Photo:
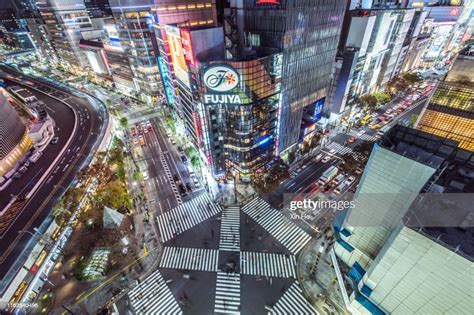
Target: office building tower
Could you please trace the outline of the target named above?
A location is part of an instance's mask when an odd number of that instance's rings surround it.
[[[469,288],[472,284],[472,262],[474,258],[474,248],[470,240],[474,232],[472,218],[472,200],[461,195],[473,192],[472,175],[474,168],[474,152],[460,148],[458,142],[406,127],[395,126],[379,145],[375,145],[356,194],[356,206],[349,211],[342,226],[337,229],[338,240],[335,246],[335,252],[350,268],[347,276],[352,279],[354,290],[350,297],[350,309],[361,314],[426,314],[447,313],[458,314],[469,313],[473,292]],[[377,190],[383,185],[383,192]]]
[[[9,174],[16,164],[28,151],[32,146],[32,142],[28,134],[28,130],[21,120],[14,108],[12,107],[3,91],[0,87],[0,170],[0,179],[2,183],[12,176],[14,174]]]
[[[279,122],[276,147],[278,154],[288,153],[290,148],[295,150],[300,137],[304,108],[309,106],[314,107],[316,103],[324,103],[327,96],[339,39],[343,17],[347,1],[324,1],[320,0],[306,1],[294,0],[296,1],[278,1],[278,4],[268,4],[264,1],[248,1],[236,2],[235,13],[236,37],[238,41],[237,50],[242,53],[246,50],[273,49],[282,53],[282,75],[279,111]]]
[[[472,86],[456,82],[445,82],[439,83],[429,103],[420,115],[416,128],[423,131],[454,140],[459,142],[459,146],[467,150],[474,150],[474,92]]]
[[[166,103],[176,110],[181,120],[185,121],[186,117],[184,113],[183,104],[191,93],[189,87],[182,83],[183,75],[175,76],[173,53],[177,53],[172,51],[173,47],[176,47],[175,43],[181,43],[181,36],[176,37],[176,32],[173,32],[174,28],[168,27],[177,27],[183,29],[217,27],[216,8],[215,0],[190,0],[186,1],[172,0],[162,1],[154,0],[153,13],[157,18],[155,26],[155,35],[157,40],[159,53],[159,66],[162,71],[162,76],[164,92],[166,97]],[[178,97],[179,92],[188,96]],[[171,33],[167,35],[167,27]],[[179,68],[175,71],[180,71]]]
[[[459,38],[457,22],[462,12],[463,6],[431,6],[424,9],[428,12],[424,26],[426,28],[426,32],[431,34],[427,45],[423,52],[421,66],[427,68],[438,66],[445,66],[446,61],[450,59],[459,47],[460,43]]]
[[[176,108],[184,124],[184,129],[191,140],[200,151],[215,177],[225,176],[231,170],[246,180],[265,171],[272,159],[291,147],[295,149],[300,138],[304,111],[315,120],[320,118],[330,78],[346,1],[327,2],[323,1],[282,1],[273,4],[258,2],[245,1],[228,3],[218,8],[219,25],[224,27],[214,27],[216,14],[213,1],[207,9],[207,4],[183,4],[183,12],[200,12],[194,9],[201,8],[201,13],[192,16],[188,21],[161,14],[170,10],[170,6],[156,8],[162,36],[158,38],[167,49],[160,48],[160,58],[167,58],[160,65],[162,77],[174,80],[175,93],[166,93],[167,98],[175,97]],[[208,78],[219,78],[224,87],[213,87]],[[175,25],[165,24],[167,19]],[[201,17],[201,22],[191,20]],[[316,107],[319,115],[313,115]],[[288,79],[283,79],[285,71]]]
[[[81,73],[88,64],[87,57],[79,47],[80,41],[83,37],[83,33],[92,31],[92,25],[83,0],[41,0],[37,2],[37,6],[47,27],[52,46],[56,52],[56,57],[63,66],[69,70],[74,72]]]
[[[162,83],[159,71],[158,62],[158,49],[153,29],[154,19],[151,12],[153,4],[153,0],[110,0],[109,2],[115,21],[120,44],[127,56],[133,75],[133,89],[137,96],[142,95],[145,100],[153,103],[162,90]]]
[[[416,10],[410,9],[384,8],[367,10],[355,10],[349,11],[345,18],[344,27],[345,31],[341,38],[339,46],[338,62],[336,65],[338,72],[343,74],[333,81],[331,89],[330,122],[345,120],[349,121],[355,112],[359,97],[364,94],[371,93],[381,89],[393,77],[400,73],[409,47],[405,42]]]

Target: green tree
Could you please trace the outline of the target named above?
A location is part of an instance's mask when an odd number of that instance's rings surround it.
[[[417,73],[413,73],[407,72],[402,74],[402,78],[410,85],[422,81],[422,79]]]
[[[127,117],[124,117],[120,118],[120,125],[122,129],[126,129],[128,126],[128,119]]]
[[[376,107],[378,102],[376,97],[375,97],[372,95],[368,94],[364,94],[359,99],[362,106],[362,107],[367,108],[374,108]]]
[[[391,99],[391,97],[389,93],[385,92],[375,92],[377,93],[373,93],[373,95],[376,99],[378,104],[384,104],[388,103]]]
[[[116,209],[122,208],[131,209],[132,205],[129,194],[124,183],[117,180],[113,180],[99,188],[97,194],[103,204],[104,205]]]
[[[410,118],[409,125],[412,129],[413,128],[418,120],[419,116],[418,114],[413,114],[413,116],[412,114]]]

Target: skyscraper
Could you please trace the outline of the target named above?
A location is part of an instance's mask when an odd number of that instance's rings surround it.
[[[414,9],[378,7],[377,9],[361,9],[349,11],[346,16],[344,28],[348,30],[341,38],[339,57],[339,67],[344,75],[337,77],[331,90],[331,121],[338,121],[342,119],[349,119],[351,114],[358,103],[358,97],[367,93],[372,93],[382,88],[389,80],[400,73],[409,47],[405,43],[415,11]]]
[[[474,98],[473,85],[474,78],[472,74],[474,70],[474,59],[472,55],[472,51],[470,47],[466,47],[458,56],[444,81],[439,82],[432,97],[421,113],[416,126],[417,129],[459,142],[459,147],[468,150],[474,151]]]
[[[133,74],[134,90],[143,94],[147,101],[152,102],[155,97],[162,91],[162,84],[158,66],[158,48],[154,34],[153,27],[154,19],[151,12],[153,4],[153,0],[108,0],[116,23],[116,29],[119,37],[120,43],[126,54]]]
[[[282,53],[282,72],[281,93],[279,115],[279,124],[277,134],[277,151],[281,153],[295,146],[298,142],[303,114],[303,109],[307,106],[312,106],[318,101],[323,102],[327,95],[330,82],[339,39],[346,1],[330,1],[318,0],[308,1],[296,0],[290,1],[284,0],[274,2],[269,4],[265,1],[244,1],[236,5],[237,15],[237,26],[240,51],[244,51],[248,46],[254,49],[271,48]]]
[[[78,72],[83,71],[83,68],[88,66],[88,61],[86,56],[83,51],[79,48],[79,44],[82,37],[82,33],[88,31],[92,31],[92,25],[83,0],[41,0],[37,2],[37,6],[43,18],[48,29],[52,45],[56,52],[56,56],[62,62],[64,67],[68,68],[69,70]]]
[[[350,300],[350,307],[362,314],[433,314],[437,313],[468,314],[474,295],[469,288],[472,284],[472,262],[474,258],[474,248],[469,240],[474,232],[472,221],[472,198],[464,194],[473,192],[472,175],[474,168],[474,152],[459,148],[458,142],[406,127],[395,126],[379,145],[375,145],[355,197],[356,206],[349,211],[343,225],[339,230],[334,252],[351,268],[347,275],[355,284]]]
[[[221,3],[217,6],[212,2],[192,1],[181,5],[171,2],[161,3],[155,7],[159,25],[158,41],[160,49],[159,60],[167,98],[175,106],[190,140],[202,153],[203,158],[211,168],[214,176],[223,176],[231,169],[239,174],[241,179],[249,179],[265,170],[269,161],[291,147],[295,150],[300,136],[304,107],[315,108],[317,103],[323,106],[331,73],[346,1],[279,1],[272,3],[256,1]],[[220,87],[213,86],[209,78],[225,79]],[[178,7],[183,14],[171,15]],[[175,89],[171,94],[167,89],[170,85]]]

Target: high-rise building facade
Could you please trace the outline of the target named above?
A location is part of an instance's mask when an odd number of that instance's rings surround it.
[[[4,91],[0,88],[0,169],[0,176],[3,180],[3,176],[11,170],[15,165],[28,151],[32,146],[32,142],[28,134],[28,130],[21,120],[18,114],[8,101]]]
[[[162,88],[162,84],[158,64],[158,49],[153,29],[154,19],[151,10],[153,4],[153,0],[109,0],[110,7],[116,23],[116,28],[119,38],[121,46],[125,52],[129,61],[130,67],[133,73],[134,90],[143,94],[148,102],[153,102],[157,95],[161,94]]]
[[[331,89],[331,121],[338,121],[351,115],[353,109],[358,103],[358,97],[367,93],[372,93],[383,87],[390,79],[400,73],[409,47],[405,42],[415,13],[414,9],[382,8],[368,10],[362,9],[349,11],[344,22],[347,33],[341,38],[339,57],[339,67],[344,74],[335,80]]]
[[[420,130],[440,136],[458,141],[460,147],[474,152],[474,92],[472,86],[454,82],[440,82],[428,104],[421,114],[416,128]]]
[[[351,268],[347,274],[355,285],[350,298],[350,309],[360,314],[468,314],[474,293],[468,289],[472,284],[472,262],[474,258],[474,248],[469,240],[473,234],[471,200],[460,195],[473,192],[472,175],[474,168],[474,152],[460,148],[458,142],[406,127],[396,126],[386,136],[380,145],[375,145],[356,194],[356,206],[349,211],[343,224],[337,231],[336,254]]]
[[[317,102],[322,108],[331,76],[346,1],[279,1],[275,3],[265,3],[257,1],[235,1],[219,3],[219,8],[212,2],[193,1],[179,4],[171,1],[155,5],[159,32],[157,36],[160,50],[159,63],[164,81],[166,97],[173,103],[191,141],[202,153],[203,159],[210,165],[214,176],[223,176],[231,169],[247,180],[263,171],[270,160],[296,144],[300,138],[303,114],[306,107],[315,108]],[[228,74],[238,83],[222,92],[209,86],[206,78],[213,72],[221,81]],[[169,93],[167,88],[171,79],[173,83],[173,90]],[[183,14],[171,15],[178,7]]]
[[[282,53],[282,76],[277,147],[277,151],[281,153],[295,146],[300,138],[300,130],[304,108],[324,99],[327,95],[333,69],[343,17],[347,1],[333,1],[315,0],[311,1],[293,0],[284,0],[269,4],[264,1],[253,1],[247,0],[239,3],[235,6],[236,10],[238,35],[240,51],[244,51],[246,46],[256,50],[272,48]]]

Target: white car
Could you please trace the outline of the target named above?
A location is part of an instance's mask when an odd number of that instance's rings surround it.
[[[355,177],[354,176],[350,176],[345,182],[346,185],[350,185],[355,181]]]
[[[327,163],[331,158],[331,156],[326,156],[320,161],[323,163]]]
[[[171,137],[171,142],[174,146],[176,144],[176,140],[172,138]]]
[[[359,137],[363,135],[366,131],[365,130],[361,130],[358,134],[357,132],[357,137]]]

